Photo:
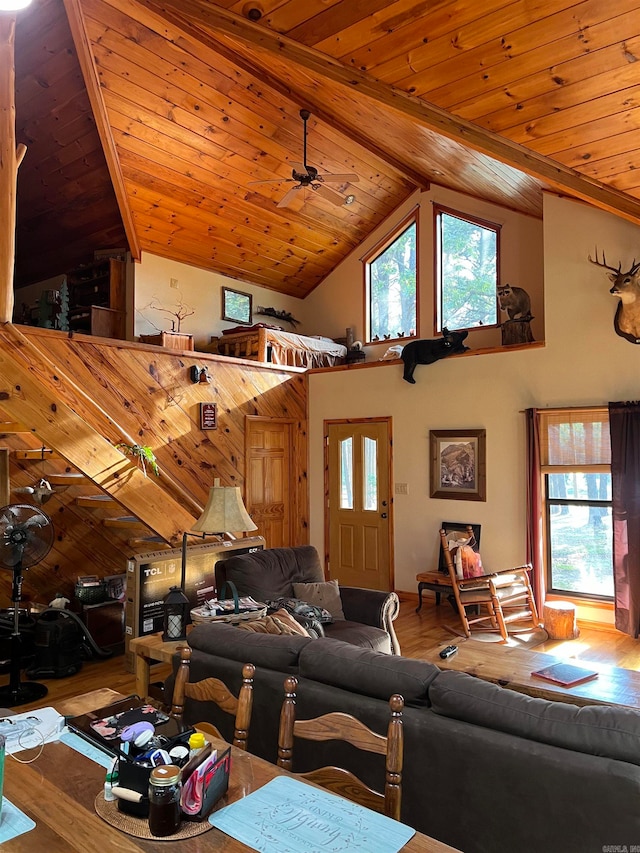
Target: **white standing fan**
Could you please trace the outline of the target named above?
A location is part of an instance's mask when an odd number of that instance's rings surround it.
[[[46,686],[34,682],[22,683],[20,677],[22,644],[19,626],[19,617],[23,576],[23,571],[39,563],[48,553],[53,543],[54,531],[51,519],[38,507],[27,504],[11,504],[0,509],[0,568],[13,570],[12,599],[14,606],[14,621],[11,645],[10,681],[8,685],[0,687],[0,705],[12,707],[32,702],[44,697],[48,691]]]

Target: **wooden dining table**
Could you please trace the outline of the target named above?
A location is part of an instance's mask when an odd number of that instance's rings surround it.
[[[96,796],[103,790],[105,768],[61,741],[45,744],[40,755],[31,764],[20,764],[7,754],[5,761],[4,796],[37,824],[35,828],[2,844],[2,853],[31,853],[35,850],[57,853],[76,851],[84,853],[133,853],[167,853],[176,849],[184,853],[207,853],[213,849],[225,853],[243,853],[252,849],[214,827],[199,836],[172,841],[169,847],[167,841],[140,839],[124,833],[101,819],[95,811]],[[232,759],[229,790],[216,808],[232,803],[256,790],[279,775],[291,775],[275,765],[232,746]],[[452,853],[454,849],[432,838],[417,832],[402,849],[403,853]],[[37,749],[19,753],[18,758],[26,759],[37,753]],[[226,742],[213,740],[214,747],[227,748]]]

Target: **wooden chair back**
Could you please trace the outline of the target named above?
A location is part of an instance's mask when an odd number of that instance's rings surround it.
[[[441,545],[450,579],[457,608],[465,635],[470,638],[472,625],[480,625],[479,630],[500,632],[504,642],[508,640],[507,622],[530,619],[534,627],[540,624],[528,574],[532,566],[526,565],[484,575],[464,579],[458,577],[450,549],[446,531],[441,528],[440,533]],[[469,538],[475,536],[472,525],[467,525],[466,533]],[[471,615],[466,609],[474,606],[475,613]]]
[[[222,681],[212,677],[196,682],[189,682],[190,672],[191,648],[186,646],[179,649],[180,657],[180,664],[176,674],[172,699],[170,714],[182,727],[184,710],[185,698],[206,702],[214,702],[225,712],[235,717],[233,745],[246,751],[252,711],[253,693],[253,681],[255,670],[254,664],[244,664],[242,671],[242,684],[237,698]],[[218,729],[210,723],[204,721],[196,724],[197,728],[219,738],[223,738]]]
[[[309,720],[295,720],[297,680],[293,675],[285,679],[285,697],[282,707],[280,721],[277,765],[287,770],[292,771],[294,742],[296,737],[314,741],[345,741],[361,750],[385,756],[385,779],[384,794],[370,788],[348,770],[334,766],[315,769],[298,775],[344,797],[395,819],[400,820],[403,750],[403,729],[402,716],[404,701],[402,696],[394,693],[389,702],[391,714],[386,737],[374,732],[352,715],[338,712],[331,713]]]

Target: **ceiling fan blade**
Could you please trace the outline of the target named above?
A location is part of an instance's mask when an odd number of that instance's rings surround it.
[[[343,174],[326,174],[318,175],[317,180],[327,182],[359,182],[359,177],[354,173],[347,173]]]
[[[292,178],[288,178],[284,179],[274,179],[254,181],[250,181],[247,185],[265,184],[275,183],[292,182],[295,180]]]
[[[308,174],[308,170],[302,163],[298,162],[290,162],[289,164],[293,170],[301,174]]]
[[[346,198],[339,193],[327,187],[320,183],[311,185],[314,191],[327,200],[338,206],[344,205]]]
[[[287,207],[294,198],[297,192],[301,187],[301,185],[296,185],[288,190],[288,191],[285,195],[277,205],[278,208],[282,208]]]

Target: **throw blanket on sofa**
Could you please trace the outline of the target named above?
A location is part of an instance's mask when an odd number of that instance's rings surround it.
[[[278,611],[275,613],[258,619],[241,622],[236,625],[237,628],[254,632],[281,635],[300,635],[309,636],[304,627],[298,623],[285,611]]]

